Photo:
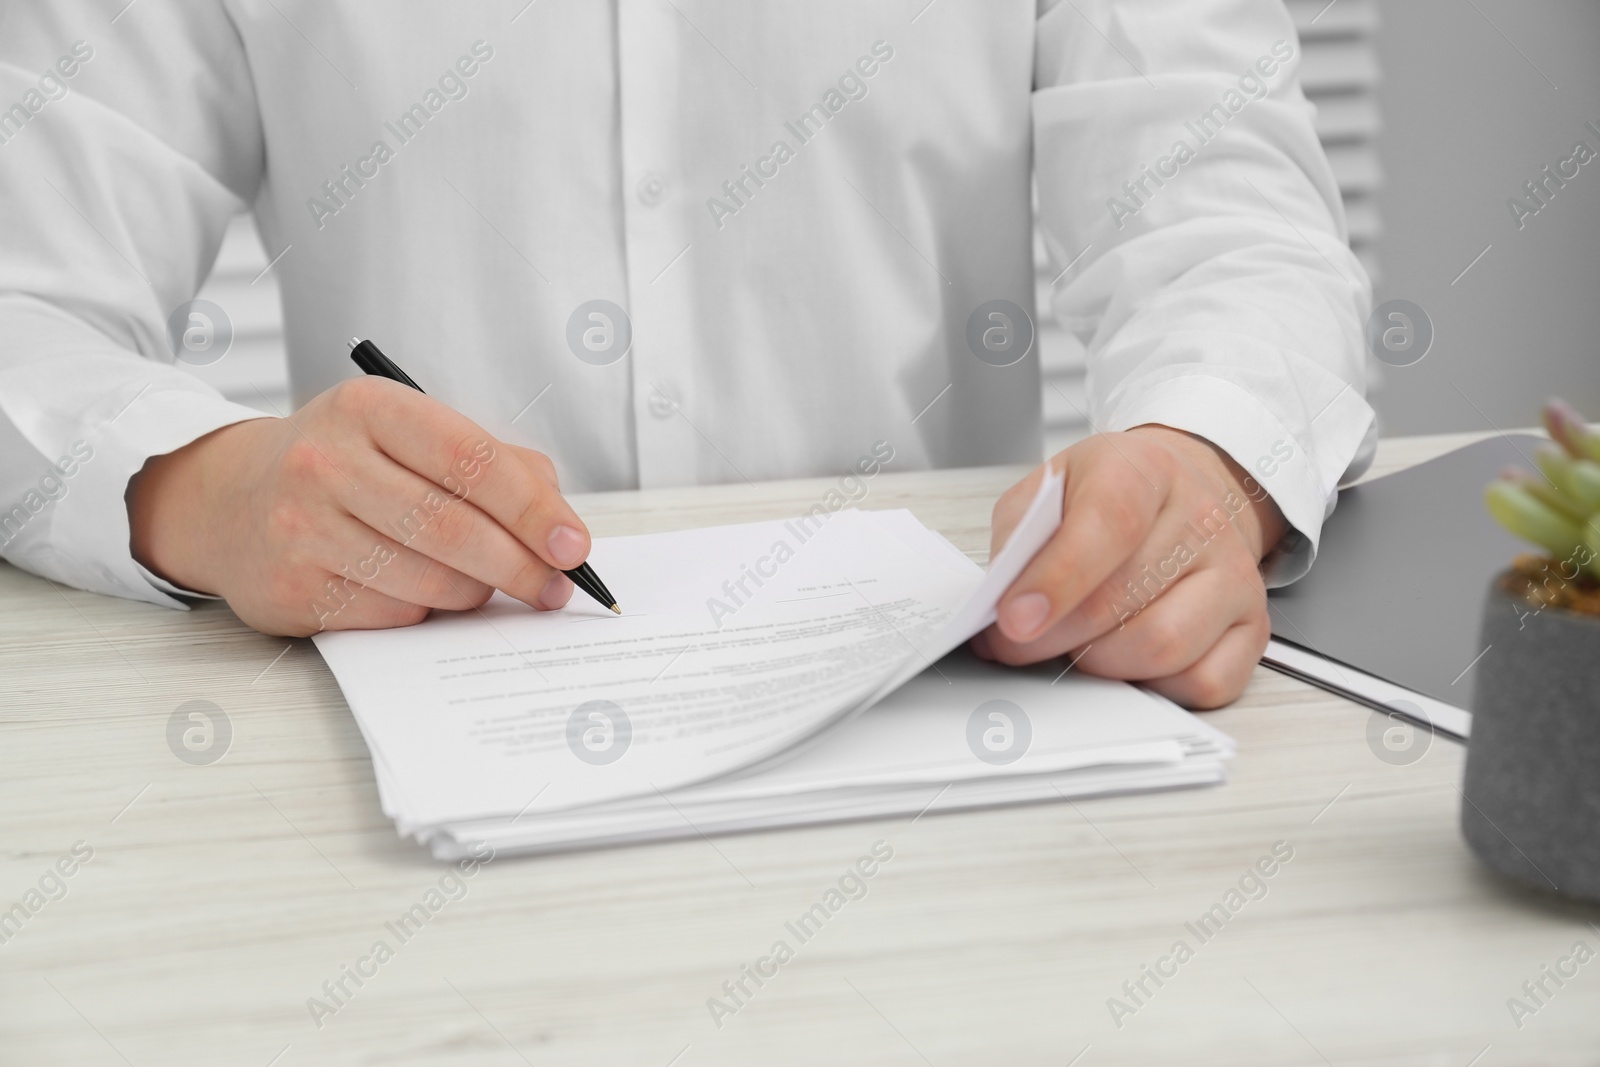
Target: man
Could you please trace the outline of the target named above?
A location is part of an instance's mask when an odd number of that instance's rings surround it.
[[[1059,321],[1087,347],[1093,437],[1053,459],[1068,476],[1063,526],[1009,591],[977,651],[1010,664],[1081,653],[1080,669],[1140,681],[1190,706],[1218,706],[1240,693],[1268,635],[1263,579],[1287,582],[1306,570],[1338,480],[1370,457],[1374,417],[1362,398],[1361,330],[1370,286],[1346,245],[1338,193],[1296,81],[1298,42],[1281,4],[1267,0],[908,0],[902,3],[543,0],[441,6],[416,0],[223,0],[129,5],[58,0],[10,8],[0,46],[0,181],[1,501],[28,501],[3,550],[18,565],[83,588],[181,607],[172,594],[215,594],[268,633],[403,625],[481,603],[497,588],[541,610],[564,605],[590,538],[560,492],[835,474],[885,442],[896,470],[1039,460],[1041,434],[1030,193],[1058,275],[1048,294]],[[296,413],[279,419],[227,402],[170,364],[188,330],[208,327],[189,307],[232,212],[249,204],[281,281]],[[428,391],[352,376],[345,339],[370,335]],[[378,551],[385,560],[360,597],[329,621],[312,610],[326,582]],[[401,520],[478,457],[470,493],[400,539]],[[996,505],[994,543],[1003,543],[1039,472]],[[62,488],[40,503],[40,472]]]

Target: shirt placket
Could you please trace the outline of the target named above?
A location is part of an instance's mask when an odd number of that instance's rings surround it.
[[[633,340],[630,360],[638,469],[641,488],[694,483],[699,438],[686,409],[692,407],[691,343],[688,308],[693,250],[684,184],[683,149],[676,125],[681,102],[682,27],[671,5],[655,0],[618,0],[621,165],[623,169],[623,214]]]

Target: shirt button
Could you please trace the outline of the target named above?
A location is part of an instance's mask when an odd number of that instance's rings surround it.
[[[654,172],[648,172],[641,178],[636,187],[636,193],[640,202],[646,206],[653,207],[660,203],[666,194],[666,181],[662,176]]]
[[[679,404],[676,400],[653,389],[648,400],[648,407],[652,414],[659,419],[666,419],[676,412]]]

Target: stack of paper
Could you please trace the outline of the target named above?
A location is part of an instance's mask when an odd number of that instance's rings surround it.
[[[817,511],[799,519],[595,541],[590,559],[627,611],[621,618],[578,596],[562,612],[538,613],[499,594],[478,612],[440,613],[407,630],[324,632],[315,641],[341,685],[371,751],[383,806],[400,831],[452,859],[482,841],[500,852],[542,851],[1218,782],[1233,746],[1227,737],[1171,703],[1133,687],[1063,672],[1063,662],[1018,671],[986,664],[954,650],[993,620],[996,600],[1060,522],[1063,481],[1047,477],[1026,516],[986,573],[907,512]]]

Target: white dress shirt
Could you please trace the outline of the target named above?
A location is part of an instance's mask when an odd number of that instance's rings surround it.
[[[1040,460],[1040,369],[1033,339],[1032,188],[1054,265],[1053,310],[1087,348],[1090,419],[1102,431],[1157,421],[1205,436],[1258,476],[1297,532],[1272,569],[1275,582],[1303,573],[1341,477],[1365,465],[1375,434],[1361,379],[1369,283],[1347,245],[1340,198],[1296,78],[1300,46],[1284,8],[1272,0],[769,0],[499,0],[461,5],[404,0],[196,0],[190,3],[53,0],[7,8],[0,48],[0,549],[16,565],[85,589],[178,606],[130,556],[124,490],[145,460],[260,412],[229,402],[176,366],[168,323],[204,325],[183,311],[209,270],[229,216],[248,205],[280,278],[295,403],[356,374],[345,341],[369,336],[429,392],[502,438],[546,451],[573,492],[839,474],[887,443],[892,471]]]

